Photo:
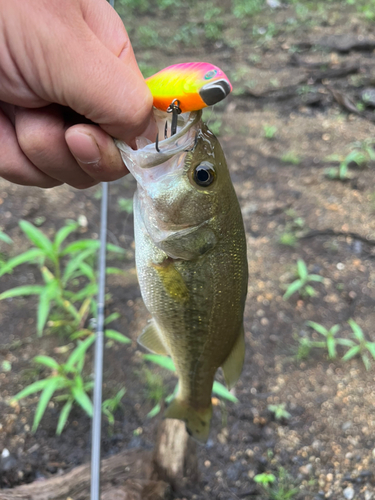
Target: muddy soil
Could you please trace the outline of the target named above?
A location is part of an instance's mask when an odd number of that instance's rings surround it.
[[[370,157],[361,167],[350,162],[347,180],[328,180],[325,169],[335,167],[353,150],[353,143],[370,144],[375,135],[375,102],[370,101],[375,90],[374,40],[371,22],[352,4],[330,2],[322,7],[297,13],[295,6],[266,7],[243,28],[230,18],[221,39],[194,47],[177,45],[165,51],[135,43],[137,56],[144,66],[151,63],[159,69],[176,62],[204,59],[221,66],[233,80],[235,92],[207,117],[212,129],[219,134],[243,212],[247,234],[250,280],[245,314],[246,358],[243,374],[234,391],[240,403],[216,404],[208,446],[199,448],[201,482],[190,486],[175,498],[228,500],[272,497],[253,481],[256,475],[266,471],[275,474],[279,499],[298,498],[370,499],[375,497],[375,400],[374,365],[367,372],[360,356],[343,363],[344,348],[339,346],[337,359],[328,359],[326,349],[312,349],[303,360],[297,356],[301,339],[322,340],[305,322],[311,320],[328,327],[340,324],[339,337],[352,338],[348,320],[354,318],[369,341],[375,341],[375,245],[375,169]],[[59,438],[54,434],[62,403],[50,403],[38,431],[30,433],[37,397],[30,397],[14,407],[8,405],[9,398],[30,383],[48,373],[35,368],[31,359],[40,353],[62,358],[61,345],[71,349],[70,340],[58,335],[35,336],[36,301],[32,298],[17,298],[0,301],[0,487],[8,488],[63,472],[90,460],[90,420],[77,408],[72,411],[67,428]],[[104,423],[104,456],[132,447],[152,448],[160,415],[148,420],[147,414],[155,404],[149,371],[163,380],[166,395],[173,390],[175,379],[171,374],[146,364],[135,341],[149,317],[141,299],[135,273],[132,216],[120,210],[119,198],[130,198],[136,185],[129,176],[110,185],[109,240],[128,249],[127,259],[115,263],[128,271],[124,277],[109,276],[107,288],[111,296],[107,311],[121,313],[112,327],[132,338],[132,345],[108,345],[105,352],[104,397],[111,397],[122,387],[127,387],[122,406],[116,413],[114,428]],[[99,230],[100,187],[79,191],[64,186],[49,190],[21,187],[0,180],[1,228],[14,240],[14,246],[0,245],[6,259],[29,247],[17,224],[20,219],[41,223],[41,229],[50,236],[68,220],[84,215],[89,224],[71,238],[97,238]],[[295,279],[296,260],[304,259],[310,272],[321,275],[325,281],[312,283],[317,295],[308,297],[295,293],[288,301],[282,299],[287,285]],[[40,283],[39,272],[33,266],[24,266],[1,278],[0,292],[18,285]],[[277,420],[268,405],[284,405],[289,415]],[[283,487],[289,493],[295,488],[294,496],[281,496]],[[145,13],[140,22],[150,20]]]

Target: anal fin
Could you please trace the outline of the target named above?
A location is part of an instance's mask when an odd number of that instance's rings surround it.
[[[225,381],[229,389],[233,388],[240,376],[242,371],[245,353],[244,331],[242,326],[238,337],[229,355],[221,367],[223,371],[224,375]]]
[[[148,324],[144,329],[140,336],[138,338],[138,343],[150,351],[157,354],[164,355],[169,355],[169,352],[164,344],[158,331],[157,325],[153,319],[151,319]]]

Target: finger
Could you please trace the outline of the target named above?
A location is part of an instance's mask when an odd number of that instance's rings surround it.
[[[0,110],[0,176],[9,181],[17,184],[47,188],[56,186],[62,183],[53,179],[36,168],[24,154],[21,149],[18,143],[14,127],[8,117]]]
[[[70,107],[99,125],[110,135],[130,143],[148,128],[153,119],[151,94],[138,68],[130,42],[126,32],[114,10],[108,9],[102,17],[107,30],[101,30],[98,37],[84,20],[72,33],[71,24],[67,24],[60,28],[58,39],[53,43],[46,43],[46,61],[52,80],[55,101]],[[110,49],[100,40],[109,38],[115,33],[116,47],[111,42]],[[81,7],[85,17],[91,7],[91,3],[82,1]],[[156,133],[155,129],[150,139],[154,140]],[[49,80],[43,78],[42,83],[48,84]],[[103,0],[94,5],[102,5]],[[57,51],[60,57],[56,61]],[[61,45],[58,51],[56,45]],[[54,71],[57,65],[59,71]]]
[[[18,141],[22,150],[29,160],[43,172],[50,177],[79,189],[90,187],[97,182],[85,172],[81,168],[71,153],[65,141],[65,135],[66,127],[61,107],[57,105],[51,105],[38,109],[16,108],[15,125]]]
[[[128,173],[128,171],[123,162],[119,151],[112,138],[99,127],[94,125],[87,125],[81,124],[70,127],[66,132],[65,136],[68,147],[80,166],[89,176],[97,181],[111,181],[122,177]]]

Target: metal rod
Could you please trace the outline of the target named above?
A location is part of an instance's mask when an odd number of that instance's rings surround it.
[[[105,280],[106,258],[106,244],[107,222],[108,200],[108,183],[102,182],[102,189],[101,214],[100,240],[99,263],[98,269],[99,281],[97,304],[97,320],[94,367],[94,386],[92,432],[91,474],[91,500],[100,500],[100,478],[101,456],[101,418],[102,396],[103,366],[103,352],[104,336],[103,332],[105,312]]]

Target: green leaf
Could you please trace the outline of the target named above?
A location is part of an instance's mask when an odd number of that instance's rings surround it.
[[[152,418],[156,416],[161,410],[161,406],[158,402],[146,416],[146,418]]]
[[[328,337],[327,340],[327,344],[328,354],[330,359],[335,359],[337,354],[336,353],[336,346],[335,339],[331,337]]]
[[[127,272],[119,268],[115,267],[107,267],[106,270],[106,274],[111,275],[111,274],[127,276]]]
[[[315,296],[316,294],[316,290],[315,292],[314,288],[309,285],[306,285],[304,288],[305,293],[311,297]]]
[[[353,319],[349,319],[348,322],[355,336],[358,340],[362,341],[364,340],[364,336],[363,332],[361,328]]]
[[[117,341],[123,344],[127,344],[131,343],[131,340],[127,337],[119,332],[111,329],[107,329],[104,333],[107,338]]]
[[[94,270],[90,265],[85,262],[81,262],[79,266],[79,269],[85,277],[87,277],[89,280],[94,281],[96,280],[95,272]]]
[[[54,248],[56,252],[59,252],[61,244],[62,244],[67,237],[79,227],[79,223],[75,222],[73,223],[68,224],[60,229],[56,234],[54,241]]]
[[[360,346],[353,346],[353,347],[349,349],[342,359],[343,361],[347,361],[351,359],[357,355],[358,354],[359,354],[361,349]]]
[[[353,340],[347,339],[337,338],[339,339],[336,339],[337,344],[345,346],[350,347],[354,346],[355,344]]]
[[[11,259],[5,263],[2,267],[0,271],[0,276],[10,272],[16,267],[24,263],[33,263],[39,258],[44,256],[43,252],[39,249],[33,248]]]
[[[232,394],[231,394],[229,390],[224,386],[220,383],[214,380],[212,392],[222,398],[226,399],[235,403],[237,403],[240,401]]]
[[[83,300],[88,297],[92,297],[96,295],[97,293],[98,285],[95,283],[90,283],[87,285],[75,294],[72,294],[70,297],[71,302],[79,302]]]
[[[62,432],[67,420],[71,410],[73,402],[73,399],[69,399],[65,404],[62,409],[59,416],[56,432],[57,435],[61,435]]]
[[[367,371],[369,371],[371,367],[371,363],[367,355],[368,354],[363,353],[361,356],[362,360]]]
[[[297,269],[299,277],[301,280],[305,281],[308,275],[308,270],[306,265],[304,261],[300,259],[297,262]]]
[[[33,358],[33,361],[37,363],[42,364],[54,370],[58,370],[60,367],[60,366],[56,360],[48,356],[41,355]]]
[[[13,242],[13,240],[6,234],[2,231],[0,231],[0,241],[2,241],[8,244],[12,244]]]
[[[53,280],[46,286],[40,295],[39,303],[37,313],[37,336],[40,337],[42,336],[44,327],[48,317],[50,309],[50,304],[52,299],[56,296],[56,292],[58,291],[58,284],[57,280]]]
[[[83,357],[84,358],[86,352],[91,345],[95,342],[96,336],[92,335],[80,343],[74,350],[69,357],[67,362],[65,366],[68,370],[69,369],[73,368],[76,363]]]
[[[368,350],[374,359],[375,359],[375,343],[371,342],[366,342],[365,345]]]
[[[166,369],[171,371],[175,371],[175,367],[173,362],[172,359],[166,356],[155,354],[145,354],[143,357],[145,360],[150,361]]]
[[[40,396],[39,402],[36,409],[32,430],[32,433],[36,431],[43,416],[49,402],[54,393],[58,388],[61,381],[59,377],[54,377],[49,379],[49,384],[45,386]]]
[[[68,282],[72,275],[84,260],[95,253],[97,249],[90,248],[81,252],[76,256],[71,259],[66,266],[63,274],[62,281],[64,285]]]
[[[300,290],[303,285],[303,282],[299,279],[289,285],[283,297],[283,300],[286,300],[292,295],[299,290]]]
[[[19,224],[22,230],[33,244],[44,252],[44,254],[54,261],[56,260],[56,255],[54,251],[53,245],[49,238],[42,233],[42,232],[29,222],[24,220],[20,220]]]
[[[123,248],[119,246],[108,243],[106,246],[107,251],[115,253],[124,254],[126,253],[126,250]]]
[[[38,285],[27,285],[25,286],[15,287],[0,294],[0,300],[20,296],[36,295],[41,294],[44,290],[45,287]]]
[[[120,317],[120,314],[117,312],[115,312],[111,314],[104,320],[104,325],[108,325],[110,323],[114,321]]]
[[[91,418],[93,415],[93,405],[90,399],[86,393],[82,388],[78,387],[72,387],[72,393],[75,400],[85,411]]]
[[[308,275],[308,280],[310,281],[319,282],[323,282],[324,280],[324,278],[322,276],[314,274],[310,274],[312,275]]]
[[[337,334],[340,329],[340,326],[337,324],[333,326],[332,327],[330,330],[331,333],[334,337]]]
[[[73,253],[80,252],[88,249],[95,250],[99,249],[100,245],[100,240],[82,239],[82,240],[76,241],[72,243],[63,249],[60,255],[63,256]]]
[[[44,389],[50,382],[51,378],[45,378],[47,379],[40,380],[33,383],[28,386],[15,395],[11,400],[13,401],[17,401],[26,397],[36,392],[38,392]]]
[[[315,322],[311,321],[307,321],[305,325],[309,326],[322,335],[326,337],[328,335],[328,331],[326,328],[319,324]]]

